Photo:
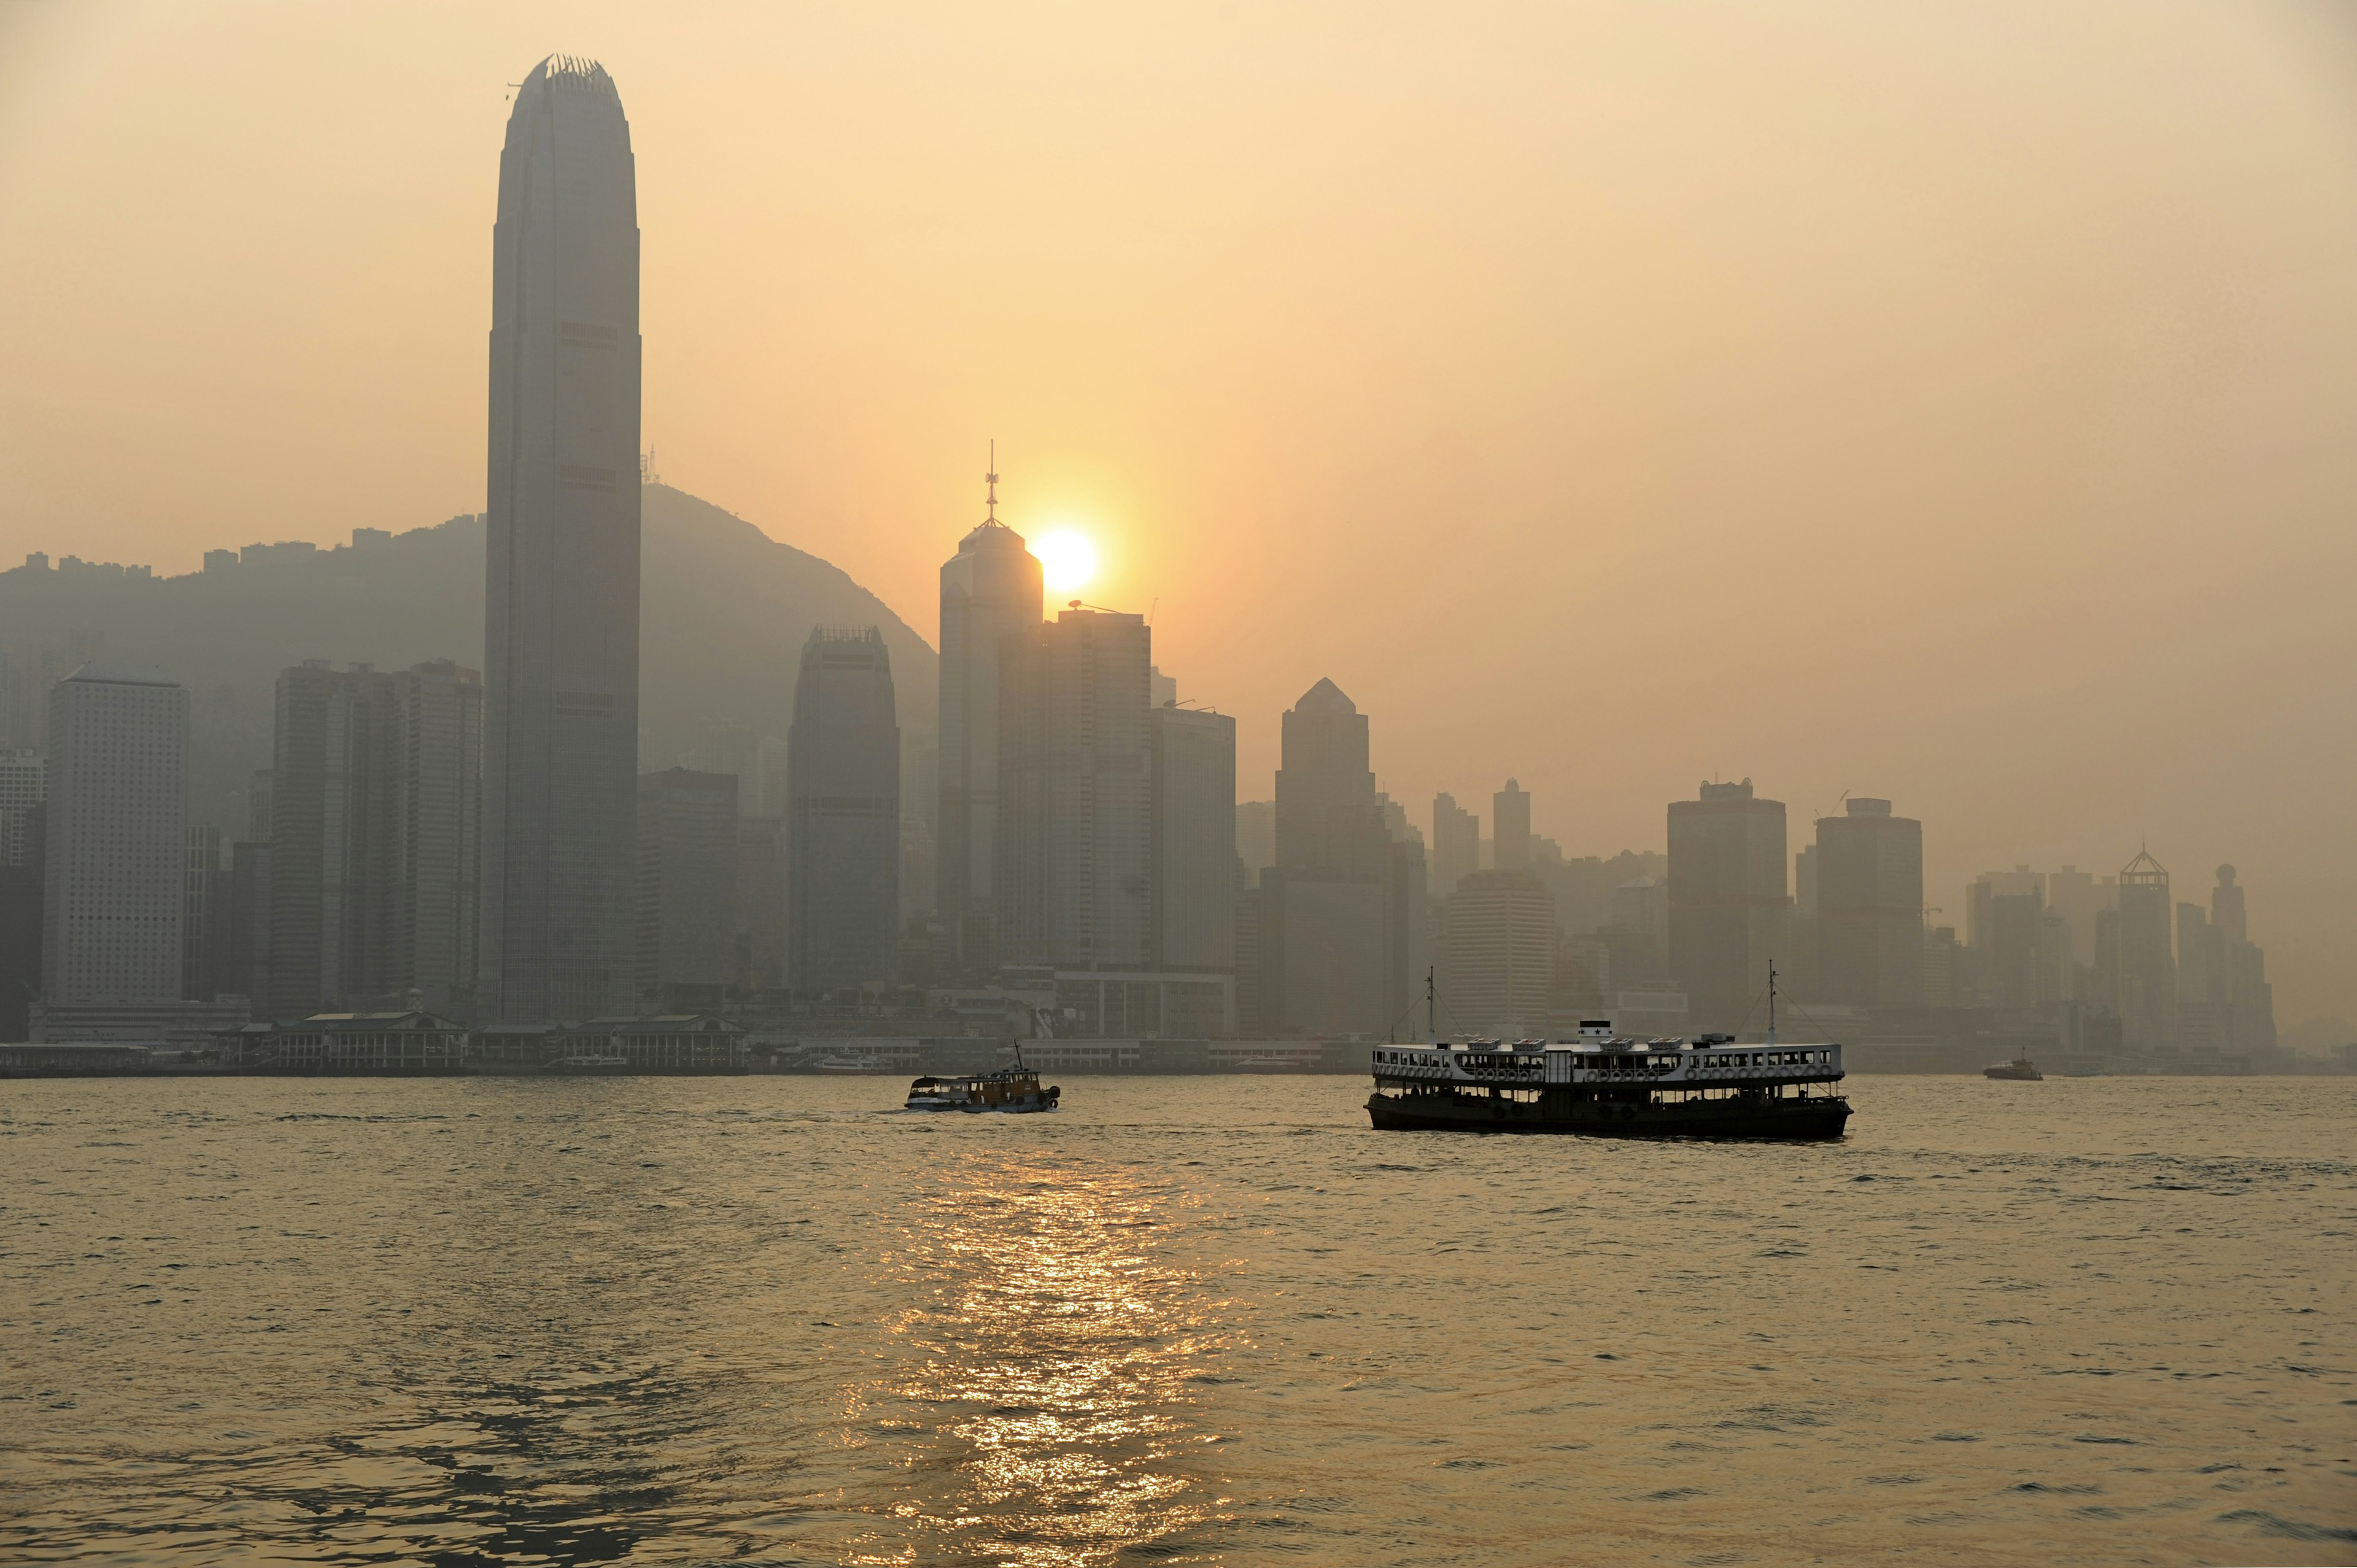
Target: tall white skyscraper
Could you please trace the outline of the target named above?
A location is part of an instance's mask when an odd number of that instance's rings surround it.
[[[513,1021],[577,1018],[628,1009],[634,973],[640,546],[639,263],[634,165],[627,123],[612,80],[597,63],[553,56],[533,70],[516,95],[500,166],[490,344],[486,671],[479,1002],[485,1016]]]
[[[43,915],[42,995],[52,1002],[145,1002],[178,999],[181,991],[188,714],[188,693],[161,671],[132,665],[92,663],[55,685],[48,697],[48,782]]]

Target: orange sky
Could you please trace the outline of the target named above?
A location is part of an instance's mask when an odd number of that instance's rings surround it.
[[[1381,779],[1423,821],[1436,788],[1486,800],[1510,772],[1536,793],[1535,823],[1577,854],[1662,844],[1663,802],[1710,773],[1753,777],[1802,819],[1852,789],[1925,820],[1931,900],[1955,919],[1971,873],[2021,861],[2116,869],[2145,838],[2195,897],[2221,859],[2239,865],[2286,1023],[2357,1012],[2357,723],[2348,616],[2357,528],[2357,24],[2330,2],[1624,5],[1039,6],[31,5],[0,14],[0,559],[34,548],[189,570],[203,547],[416,525],[481,507],[490,238],[506,84],[552,49],[597,55],[616,76],[634,128],[644,242],[645,426],[663,477],[841,564],[931,635],[935,568],[978,512],[985,441],[997,437],[1009,521],[1086,529],[1105,561],[1092,602],[1154,612],[1157,656],[1186,693],[1241,716],[1243,794],[1266,796],[1280,709],[1326,674],[1372,712]]]

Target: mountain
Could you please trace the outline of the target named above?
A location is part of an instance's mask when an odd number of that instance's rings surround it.
[[[276,674],[309,657],[394,669],[439,657],[482,668],[485,524],[475,515],[396,534],[367,529],[330,550],[296,542],[208,553],[205,571],[159,579],[144,568],[65,561],[0,572],[0,649],[12,669],[0,674],[0,744],[37,744],[40,684],[93,655],[157,664],[191,691],[191,820],[245,832],[245,790],[252,770],[269,766]],[[678,761],[724,724],[782,737],[787,733],[802,645],[816,624],[880,627],[890,653],[903,735],[934,728],[938,678],[935,650],[877,598],[828,562],[770,539],[752,523],[672,487],[651,483],[642,489],[641,767],[651,770]]]

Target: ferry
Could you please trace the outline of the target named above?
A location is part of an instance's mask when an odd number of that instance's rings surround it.
[[[2024,1055],[2008,1062],[1991,1065],[1983,1069],[1985,1077],[1991,1079],[2028,1081],[2042,1081],[2044,1076],[2032,1060]]]
[[[1852,1108],[1834,1088],[1845,1078],[1841,1045],[1780,1043],[1771,1015],[1765,1043],[1739,1044],[1725,1034],[1641,1039],[1617,1035],[1609,1020],[1582,1020],[1576,1040],[1484,1041],[1375,1047],[1372,1055],[1373,1090],[1365,1105],[1374,1129],[1569,1133],[1627,1138],[1835,1140],[1842,1136]]]
[[[1028,1113],[1056,1111],[1061,1091],[1059,1086],[1041,1087],[1038,1071],[1018,1063],[1013,1067],[990,1073],[952,1077],[920,1077],[912,1081],[904,1109],[912,1112],[942,1112]]]

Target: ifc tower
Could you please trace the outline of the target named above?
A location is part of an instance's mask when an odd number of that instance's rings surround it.
[[[490,383],[479,1012],[487,1022],[577,1019],[628,1010],[633,982],[640,575],[639,238],[630,130],[613,81],[597,63],[554,55],[537,65],[517,91],[502,152],[495,231]]]

